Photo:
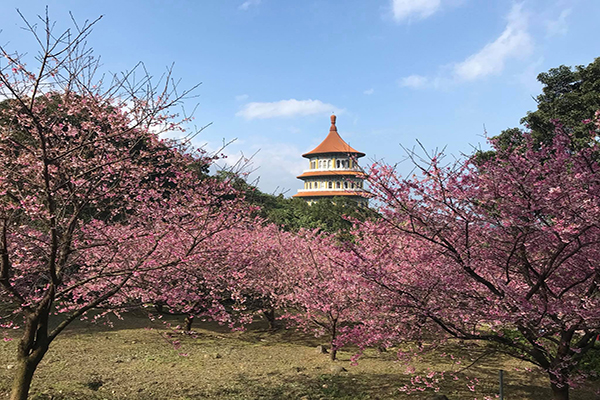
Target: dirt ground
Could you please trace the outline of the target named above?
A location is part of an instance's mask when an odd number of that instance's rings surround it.
[[[394,349],[383,352],[367,350],[356,366],[349,361],[357,349],[344,349],[339,354],[339,361],[331,362],[326,354],[318,354],[316,346],[323,343],[320,339],[292,330],[269,331],[260,323],[243,332],[232,332],[213,323],[195,323],[195,335],[185,335],[157,321],[138,315],[126,315],[124,321],[115,321],[114,327],[78,322],[59,336],[37,370],[31,392],[31,398],[39,400],[86,399],[94,400],[107,399],[302,399],[427,399],[436,394],[432,388],[408,394],[400,390],[411,383],[411,367],[397,359]],[[527,372],[528,364],[510,359],[493,356],[461,372],[483,349],[472,345],[460,347],[463,358],[458,365],[441,350],[423,359],[410,362],[418,374],[425,375],[447,369],[458,371],[458,381],[446,374],[439,384],[441,392],[451,400],[495,398],[498,391],[498,370],[505,370],[505,399],[542,400],[550,398],[547,379],[541,371]],[[15,366],[14,357],[17,340],[6,342],[0,340],[0,398],[7,398]],[[572,391],[572,399],[592,400],[600,382]],[[479,380],[473,393],[467,386],[475,380]],[[173,317],[170,322],[175,325],[180,322]],[[179,340],[180,346],[172,345]],[[420,388],[427,385],[416,383]]]

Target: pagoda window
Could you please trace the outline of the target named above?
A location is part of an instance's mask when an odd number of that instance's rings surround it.
[[[341,162],[340,160],[336,160],[336,168],[339,168],[337,169],[341,168]]]
[[[331,189],[333,188],[333,184],[330,180],[328,183],[328,188]]]
[[[313,159],[310,163],[310,169],[316,169],[316,163]]]
[[[328,160],[327,163],[327,168],[330,169],[331,169],[332,165],[332,161],[330,160]]]
[[[352,182],[351,184],[351,188],[354,189],[355,189],[355,182]]]
[[[340,189],[341,187],[341,183],[340,181],[336,181],[336,189]]]
[[[348,183],[346,180],[344,183],[344,189],[348,189]]]

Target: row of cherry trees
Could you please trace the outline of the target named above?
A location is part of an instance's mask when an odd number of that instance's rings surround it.
[[[476,156],[452,165],[444,165],[438,155],[422,166],[418,175],[403,180],[390,165],[374,165],[370,172],[371,189],[380,205],[378,217],[357,224],[349,240],[340,242],[334,237],[313,231],[290,234],[268,225],[251,234],[249,259],[239,259],[245,286],[277,306],[286,320],[330,338],[335,359],[336,349],[349,342],[361,346],[389,346],[408,340],[431,343],[451,339],[485,341],[497,351],[531,363],[547,371],[554,399],[569,399],[569,389],[587,376],[580,368],[581,361],[594,351],[600,330],[600,267],[600,173],[598,159],[600,148],[596,140],[600,123],[597,119],[589,125],[589,144],[583,148],[572,141],[571,135],[558,126],[552,144],[539,146],[527,135],[518,147],[508,148],[491,143],[494,153],[486,161]]]

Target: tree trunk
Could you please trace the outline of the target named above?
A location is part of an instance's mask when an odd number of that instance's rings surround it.
[[[12,390],[10,400],[26,400],[28,397],[29,391],[34,373],[36,369],[38,363],[32,362],[27,359],[22,359],[18,361],[18,367],[15,375],[13,381]]]
[[[17,369],[14,377],[13,382],[10,400],[27,400],[34,372],[48,350],[49,345],[52,340],[48,335],[49,312],[52,302],[54,290],[50,289],[35,312],[29,314],[26,319],[24,325],[23,334],[19,342],[17,353]]]
[[[184,327],[185,332],[189,332],[191,331],[194,318],[194,316],[192,315],[190,315],[185,318],[185,329]]]
[[[557,383],[551,382],[552,395],[553,395],[552,399],[555,400],[569,400],[569,385],[565,383],[559,385],[555,384]]]
[[[34,372],[48,350],[48,345],[46,342],[41,345],[36,347],[29,355],[23,351],[24,347],[20,346],[17,362],[18,363],[16,372],[14,376],[10,400],[27,400]],[[24,345],[24,339],[22,339],[20,345]]]
[[[336,359],[337,353],[337,349],[333,347],[331,348],[330,357],[331,361],[335,361]]]
[[[264,316],[267,321],[269,326],[269,330],[273,331],[277,329],[275,315],[275,310],[272,306],[271,308],[262,311],[263,316]]]
[[[335,343],[335,341],[337,333],[337,319],[332,320],[331,339],[331,348],[330,357],[331,361],[335,361],[336,359],[337,353],[337,349]]]

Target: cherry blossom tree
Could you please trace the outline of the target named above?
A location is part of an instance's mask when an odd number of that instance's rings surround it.
[[[538,149],[530,136],[520,147],[502,148],[492,141],[495,157],[484,163],[475,158],[447,166],[436,156],[420,167],[421,176],[403,179],[390,166],[378,164],[370,171],[371,187],[381,205],[381,222],[363,224],[356,235],[362,239],[351,245],[355,259],[349,263],[365,279],[372,283],[372,308],[381,310],[355,329],[356,340],[418,338],[453,338],[491,342],[502,352],[537,365],[547,371],[554,400],[569,399],[569,390],[581,375],[577,364],[592,350],[600,333],[600,268],[598,264],[600,257],[600,166],[598,162],[600,147],[595,140],[590,148],[573,151],[572,138],[558,126],[553,143]],[[590,136],[595,137],[600,127],[597,120],[590,128]]]
[[[159,295],[154,284],[158,282],[184,282],[197,268],[209,268],[197,262],[206,257],[204,244],[213,237],[237,225],[246,218],[243,200],[227,182],[214,179],[200,179],[197,171],[206,169],[213,159],[202,152],[192,152],[184,142],[169,142],[158,138],[161,131],[182,129],[169,110],[189,93],[178,93],[169,75],[154,85],[146,74],[125,73],[108,83],[93,77],[99,64],[85,44],[94,23],[86,24],[57,35],[47,15],[42,18],[41,33],[25,22],[41,48],[37,58],[29,59],[0,47],[4,62],[0,66],[0,97],[6,99],[0,105],[0,299],[12,305],[12,316],[1,316],[0,323],[3,327],[22,326],[17,352],[17,364],[11,396],[12,400],[26,399],[35,370],[57,336],[74,320],[103,314],[98,309],[117,312],[127,306],[155,301]],[[185,296],[189,302],[191,290],[170,291],[169,296]]]
[[[338,349],[342,346],[337,337],[346,326],[355,322],[359,311],[368,293],[368,288],[361,277],[347,268],[346,259],[347,255],[336,239],[331,235],[310,233],[305,232],[298,236],[291,236],[293,243],[285,247],[294,250],[286,253],[287,261],[279,265],[284,268],[279,275],[288,281],[289,290],[280,297],[281,304],[289,310],[284,316],[306,330],[312,330],[318,336],[327,335],[331,346],[330,356],[331,360],[336,360]]]
[[[239,329],[252,321],[256,312],[262,312],[262,308],[250,307],[250,303],[255,300],[257,293],[253,291],[254,282],[248,278],[253,275],[247,271],[258,262],[253,258],[264,255],[259,249],[263,242],[257,239],[263,229],[262,220],[249,217],[255,209],[244,203],[239,203],[244,207],[236,208],[236,213],[228,215],[226,210],[222,210],[224,218],[214,218],[213,222],[220,225],[207,230],[211,234],[197,244],[189,261],[178,269],[186,270],[173,276],[153,275],[149,277],[153,281],[144,286],[149,288],[146,292],[152,299],[147,302],[159,303],[167,307],[168,312],[187,315],[185,331],[190,331],[195,317],[209,318],[223,324],[228,324],[230,328]]]
[[[247,240],[238,240],[247,244],[248,252],[243,256],[231,261],[230,265],[241,265],[237,268],[241,285],[240,292],[246,293],[248,298],[259,297],[282,312],[281,318],[303,330],[313,332],[317,337],[327,335],[331,347],[330,358],[335,361],[339,347],[338,338],[341,329],[347,324],[354,322],[354,315],[366,296],[360,276],[351,273],[346,267],[345,259],[346,255],[335,236],[315,231],[301,230],[297,233],[283,231],[273,224],[268,224],[246,232]]]

